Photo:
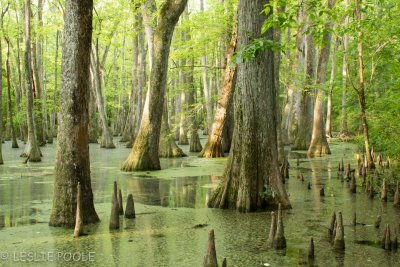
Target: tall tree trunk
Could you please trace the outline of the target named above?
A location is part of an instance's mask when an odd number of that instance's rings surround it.
[[[150,76],[150,87],[147,94],[140,128],[129,156],[122,166],[122,170],[126,171],[141,170],[156,170],[160,169],[159,151],[158,147],[160,138],[162,111],[160,107],[164,107],[164,96],[165,96],[169,54],[172,37],[174,30],[176,24],[187,3],[187,0],[167,0],[161,8],[158,18],[157,26],[154,33],[153,46],[153,64]]]
[[[57,102],[58,82],[58,56],[59,44],[60,32],[61,31],[57,30],[56,37],[56,50],[54,64],[54,86],[53,105],[53,111],[51,115],[50,124],[50,134],[54,136],[56,136],[57,131],[56,127],[57,109]]]
[[[328,137],[332,137],[331,121],[332,107],[332,99],[334,84],[335,73],[336,65],[336,56],[338,48],[339,42],[340,42],[338,37],[336,41],[332,55],[331,72],[330,80],[329,85],[328,99],[327,106],[327,112],[325,129],[327,138]]]
[[[322,43],[318,60],[316,79],[317,94],[315,102],[314,111],[314,116],[312,136],[311,143],[307,153],[310,156],[320,156],[330,154],[330,149],[326,137],[323,118],[324,114],[324,100],[325,94],[321,87],[325,85],[326,79],[326,75],[330,52],[331,39],[333,23],[332,20],[325,25],[325,32],[323,36]],[[332,9],[336,1],[337,0],[328,0],[328,8]]]
[[[208,61],[207,56],[208,55],[204,54],[201,59],[201,62],[203,66],[202,71],[203,93],[204,91],[204,102],[206,114],[206,120],[204,123],[204,134],[208,134],[211,132],[213,120],[213,111],[211,95],[211,89],[209,84],[208,83],[208,66],[207,68]],[[204,0],[200,0],[200,11],[204,13]]]
[[[31,56],[31,68],[33,80],[32,84],[34,100],[34,116],[35,130],[37,142],[39,146],[45,146],[46,142],[43,130],[43,114],[42,105],[43,107],[42,100],[42,86],[39,74],[37,62],[37,57],[36,40],[31,40],[31,51],[30,49]]]
[[[315,78],[315,52],[314,39],[312,34],[312,30],[310,30],[310,33],[305,37],[306,55],[305,84],[301,93],[301,97],[299,117],[300,117],[297,125],[296,134],[292,145],[292,149],[297,150],[308,150],[311,140],[312,129],[313,119],[313,103],[312,94],[315,92],[312,89]],[[311,22],[309,17],[307,23],[310,29]]]
[[[42,32],[43,30],[43,0],[38,0],[37,14],[38,18],[38,33],[36,51],[36,56],[37,74],[40,86],[41,86],[41,95],[38,101],[41,105],[41,110],[40,114],[41,114],[42,126],[43,138],[45,144],[46,142],[52,143],[52,138],[53,137],[49,138],[49,129],[47,121],[46,93],[45,91],[44,80],[43,57],[43,52],[44,40]]]
[[[36,140],[35,131],[34,115],[33,92],[33,78],[31,52],[30,22],[31,16],[30,0],[25,0],[25,10],[24,14],[25,18],[25,71],[27,87],[26,91],[27,97],[27,111],[28,133],[28,139],[23,156],[26,156],[28,161],[32,162],[36,162],[41,161],[41,153],[38,144]]]
[[[274,78],[274,56],[271,50],[260,51],[252,60],[238,63],[237,85],[235,99],[235,124],[233,142],[227,166],[220,184],[209,202],[209,206],[221,208],[235,208],[242,212],[248,212],[265,209],[268,204],[276,204],[280,202],[286,208],[290,207],[289,200],[280,178],[279,168],[278,164],[276,103]],[[264,0],[239,0],[238,7],[238,50],[247,45],[250,40],[264,37],[273,41],[273,29],[269,29],[265,34],[261,36],[261,28],[266,18],[265,14],[260,14],[266,3]],[[263,195],[266,191],[271,193],[275,191],[275,199],[268,199]]]
[[[237,29],[235,29],[232,35],[230,44],[229,48],[227,52],[227,61],[225,70],[224,75],[224,82],[218,102],[213,125],[211,133],[208,137],[207,143],[201,152],[200,151],[199,157],[213,158],[216,157],[224,157],[224,152],[222,149],[222,142],[223,132],[226,120],[228,114],[229,104],[232,103],[232,99],[234,92],[236,76],[236,72],[237,66],[231,66],[232,58],[236,50],[237,40]]]
[[[2,117],[3,111],[2,96],[3,92],[2,71],[2,42],[0,37],[0,165],[4,164],[2,153],[3,134],[3,122]]]
[[[91,184],[88,137],[88,127],[89,119],[88,110],[89,94],[90,58],[92,27],[92,16],[93,0],[65,0],[66,6],[62,60],[62,71],[60,97],[61,99],[57,149],[55,172],[55,179],[52,210],[49,225],[54,226],[74,227],[77,203],[77,183],[81,184],[82,202],[82,220],[84,224],[100,222],[94,207]]]
[[[194,59],[192,56],[191,61],[192,66],[188,75],[189,97],[188,102],[189,108],[188,106],[189,112],[190,128],[189,132],[190,136],[189,151],[192,152],[199,152],[203,149],[202,148],[200,140],[198,133],[198,126],[196,102],[196,88],[194,85]]]
[[[8,100],[7,98],[8,111],[9,125],[10,123],[12,142],[12,148],[19,148],[16,138],[15,130],[13,122],[12,108],[11,97],[11,77],[10,71],[11,73],[10,60],[10,42],[8,38],[7,39],[7,54],[6,65],[7,75],[6,73],[7,79],[7,94]],[[1,60],[1,55],[0,58]]]
[[[348,58],[349,38],[349,34],[345,31],[343,38],[343,63],[342,68],[343,82],[342,105],[342,109],[340,129],[340,136],[345,137],[349,136],[349,134],[347,124],[347,96],[349,76],[348,69]],[[349,21],[349,17],[346,12],[344,22],[344,27],[348,29]],[[345,5],[347,10],[349,7],[349,1],[351,0],[345,0]]]
[[[356,12],[358,23],[359,30],[358,34],[359,38],[358,49],[359,76],[359,87],[357,90],[359,103],[361,114],[361,119],[363,128],[364,142],[365,150],[367,161],[368,168],[374,169],[375,165],[372,157],[371,152],[369,141],[369,133],[366,111],[365,89],[364,86],[364,73],[363,52],[363,48],[362,37],[363,33],[361,27],[362,20],[361,5],[362,0],[356,0]]]
[[[295,53],[293,59],[290,58],[290,53],[287,53],[290,69],[290,73],[287,84],[285,105],[283,109],[282,122],[282,137],[284,144],[288,144],[292,143],[294,138],[293,133],[297,131],[299,123],[299,111],[295,107],[296,101],[299,96],[299,92],[295,91],[296,85],[296,81],[295,76],[303,72],[303,55],[304,39],[303,35],[304,27],[303,22],[304,14],[304,7],[300,4],[303,2],[299,1],[299,7],[297,16],[298,26],[295,40],[296,44]],[[290,31],[287,36],[290,42]]]
[[[102,94],[102,84],[100,71],[100,62],[98,50],[98,40],[96,46],[96,58],[92,52],[92,70],[94,78],[94,90],[96,98],[97,107],[100,117],[102,129],[102,135],[100,141],[100,147],[108,149],[113,149],[115,147],[110,129],[108,125],[108,120],[104,104],[104,100]]]
[[[21,57],[20,46],[20,40],[22,40],[22,38],[17,38],[17,69],[18,75],[19,87],[18,89],[22,99],[22,96],[26,95],[26,89],[25,91],[24,81],[22,77]],[[26,142],[28,134],[27,125],[28,124],[25,123],[21,124],[20,131],[21,136],[20,137],[22,141]],[[20,102],[20,109],[21,107],[21,100]],[[16,17],[18,18],[17,14]]]

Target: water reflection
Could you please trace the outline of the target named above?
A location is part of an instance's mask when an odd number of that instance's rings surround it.
[[[155,177],[141,176],[127,177],[127,182],[129,189],[133,194],[135,201],[147,205],[155,205],[165,207],[177,208],[181,207],[194,208],[201,208],[205,207],[207,195],[209,195],[211,189],[209,188],[202,187],[202,185],[209,184],[213,181],[210,176],[187,177],[179,177],[175,179],[160,179]]]

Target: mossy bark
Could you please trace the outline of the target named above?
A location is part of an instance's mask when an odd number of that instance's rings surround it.
[[[89,120],[88,108],[89,96],[89,77],[92,24],[92,18],[93,0],[66,0],[65,5],[65,15],[64,38],[62,58],[62,71],[60,97],[61,101],[56,158],[54,191],[53,198],[53,205],[49,225],[56,226],[74,227],[77,203],[77,184],[80,183],[82,196],[82,220],[84,224],[100,222],[94,207],[90,173],[88,124]]]
[[[273,51],[266,50],[257,54],[255,58],[249,61],[239,63],[235,99],[235,126],[232,146],[227,165],[222,180],[208,204],[210,207],[221,208],[235,208],[242,212],[248,212],[265,209],[267,204],[271,204],[263,193],[267,190],[275,195],[274,204],[281,203],[284,208],[290,207],[289,199],[280,178],[278,162],[277,139],[277,129],[275,86],[273,77],[274,65]],[[264,7],[265,1],[259,0],[255,1],[245,0],[240,0],[238,7],[238,49],[248,44],[248,40],[263,37],[272,40],[273,36],[272,29],[261,35],[261,28],[267,16],[259,14]]]
[[[159,145],[161,128],[162,112],[164,104],[168,66],[168,61],[172,37],[176,23],[177,23],[181,14],[186,6],[187,0],[167,0],[159,11],[157,25],[154,33],[153,42],[153,55],[152,59],[153,65],[151,69],[149,90],[146,99],[140,128],[130,154],[121,169],[124,171],[145,170],[156,170],[161,169],[159,157]]]

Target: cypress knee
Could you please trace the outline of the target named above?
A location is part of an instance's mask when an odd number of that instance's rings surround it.
[[[213,229],[209,231],[208,238],[208,243],[207,252],[204,258],[203,267],[218,267],[216,252],[214,236],[214,231]]]
[[[274,239],[276,231],[277,225],[276,219],[275,212],[271,212],[271,223],[269,235],[267,242],[267,246],[269,247],[273,247]]]
[[[337,250],[344,250],[345,248],[344,231],[343,224],[342,213],[340,212],[339,211],[337,221],[336,232],[334,242],[334,248]]]
[[[311,236],[308,252],[308,258],[310,259],[314,259],[314,242],[312,237]]]
[[[330,236],[332,236],[335,228],[336,216],[335,210],[334,212],[333,210],[331,217],[330,224],[329,222],[328,228]]]
[[[356,182],[354,174],[351,178],[350,189],[350,190],[352,193],[356,193]]]
[[[119,208],[116,190],[116,182],[114,182],[114,192],[112,202],[111,214],[110,218],[109,227],[110,230],[117,229],[119,229]]]
[[[393,205],[398,207],[400,203],[400,195],[399,186],[399,182],[397,182],[394,196],[394,201]]]
[[[227,262],[226,258],[224,258],[222,263],[222,267],[227,267]]]
[[[135,213],[134,202],[132,194],[129,194],[127,200],[127,202],[125,212],[125,218],[131,219],[135,218]]]
[[[122,194],[121,189],[119,189],[118,196],[119,213],[119,215],[123,215],[124,214],[123,209],[123,205]]]
[[[82,216],[81,211],[82,211],[81,192],[81,187],[80,182],[78,182],[77,189],[77,202],[76,215],[76,219],[74,233],[74,237],[78,237],[82,235],[83,233],[82,224]]]
[[[281,249],[286,248],[286,240],[284,235],[284,231],[283,220],[282,215],[281,204],[279,204],[278,210],[277,227],[274,239],[273,246],[276,249]]]
[[[381,218],[382,220],[381,215],[378,215],[374,223],[374,227],[377,228],[381,227],[380,226],[381,220]]]
[[[383,179],[381,189],[381,201],[387,201],[387,190],[386,179]]]

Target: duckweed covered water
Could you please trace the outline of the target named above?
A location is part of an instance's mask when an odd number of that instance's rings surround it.
[[[350,194],[347,182],[341,183],[337,175],[337,166],[342,157],[355,166],[354,156],[355,147],[348,144],[331,143],[332,155],[321,158],[308,159],[303,152],[290,152],[290,177],[285,183],[294,209],[283,211],[287,250],[277,251],[266,247],[270,223],[270,212],[243,214],[230,210],[208,209],[206,203],[224,170],[226,159],[202,159],[193,154],[186,158],[176,159],[162,159],[163,170],[152,172],[128,173],[120,172],[119,168],[130,152],[121,144],[114,150],[100,149],[98,145],[90,145],[91,155],[92,181],[96,208],[101,220],[100,224],[85,227],[86,236],[74,240],[72,229],[55,228],[46,225],[50,216],[54,174],[54,144],[42,148],[43,162],[23,164],[19,156],[23,149],[11,149],[11,144],[7,141],[3,146],[4,165],[0,167],[0,266],[7,266],[171,266],[201,266],[207,245],[207,234],[210,229],[215,229],[217,254],[220,264],[225,256],[229,266],[261,266],[265,263],[275,266],[298,266],[299,249],[306,250],[310,238],[314,237],[316,258],[315,265],[322,266],[399,266],[400,260],[399,252],[385,252],[379,245],[385,223],[389,223],[393,233],[398,230],[400,216],[399,210],[393,207],[391,202],[381,202],[377,197],[372,201],[358,188],[357,194]],[[137,216],[135,220],[121,219],[121,230],[108,231],[113,183],[116,179],[125,197],[131,192],[134,196]],[[342,211],[345,227],[346,252],[338,253],[333,250],[327,235],[327,226],[332,210]],[[373,223],[378,214],[382,215],[382,228],[374,229]],[[354,210],[357,212],[357,221],[367,225],[350,226]],[[325,197],[320,197],[319,188],[325,186]],[[301,173],[305,177],[304,182],[297,178]],[[311,190],[307,189],[307,182],[311,181]],[[193,227],[204,223],[206,227]],[[301,165],[296,166],[297,157]],[[182,146],[186,153],[188,146]]]

